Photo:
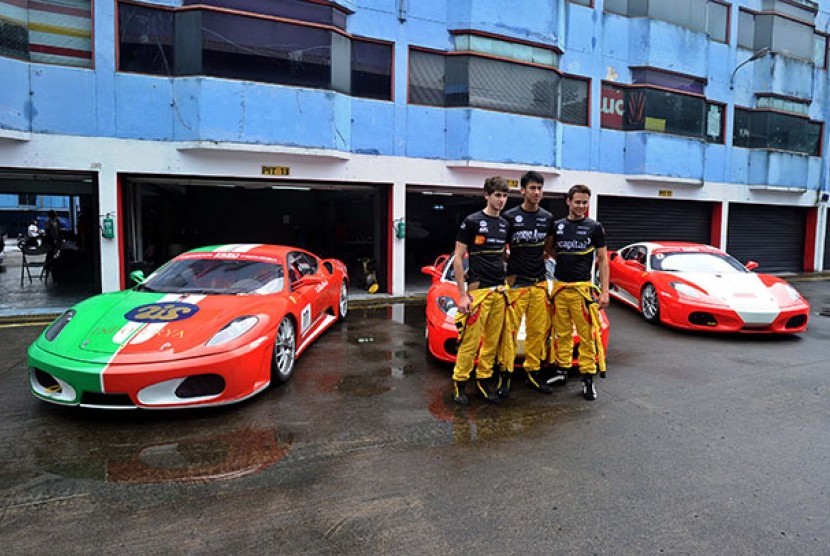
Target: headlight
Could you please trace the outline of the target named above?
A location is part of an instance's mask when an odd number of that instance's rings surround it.
[[[253,316],[247,316],[235,319],[229,323],[212,337],[206,344],[208,346],[216,346],[236,339],[249,331],[257,324],[259,319]]]
[[[45,339],[49,341],[53,341],[71,320],[75,316],[76,312],[73,308],[66,311],[48,327],[44,335]]]
[[[437,303],[444,313],[445,313],[450,317],[454,319],[458,311],[457,306],[455,302],[451,297],[446,296],[442,296],[437,299]]]
[[[801,294],[792,286],[788,284],[784,284],[784,288],[789,296],[793,301],[797,301],[801,299]]]
[[[679,293],[686,296],[694,298],[700,298],[703,294],[698,290],[687,284],[678,282],[671,282],[671,286]]]

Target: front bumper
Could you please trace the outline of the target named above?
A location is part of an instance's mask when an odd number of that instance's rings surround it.
[[[154,408],[163,409],[222,405],[241,401],[265,389],[270,384],[270,365],[272,345],[264,335],[249,344],[223,353],[159,363],[154,362],[101,365],[53,354],[33,344],[28,351],[29,382],[32,393],[41,400],[62,405],[112,409]]]

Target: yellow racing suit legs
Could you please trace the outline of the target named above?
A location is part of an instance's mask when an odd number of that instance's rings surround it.
[[[476,369],[477,380],[489,379],[492,375],[495,361],[505,320],[506,308],[505,287],[481,288],[469,292],[472,298],[468,315],[459,313],[456,317],[456,325],[459,331],[459,346],[453,374],[453,382],[467,382],[475,365]],[[479,357],[476,365],[476,356]]]
[[[553,326],[556,340],[555,351],[555,364],[563,370],[571,367],[573,359],[573,331],[575,327],[580,343],[578,362],[580,373],[594,375],[597,371],[597,342],[601,340],[596,332],[599,328],[598,315],[597,309],[590,306],[595,304],[592,294],[593,285],[589,283],[567,283],[557,282],[554,288],[553,301]]]
[[[551,393],[549,389],[542,385],[539,373],[547,345],[547,340],[550,330],[550,312],[546,281],[532,285],[515,288],[508,291],[508,310],[498,358],[501,368],[498,391],[501,397],[508,397],[510,390],[511,375],[514,369],[518,345],[518,335],[523,317],[525,322],[524,359],[523,365],[529,384],[532,388],[544,393]]]

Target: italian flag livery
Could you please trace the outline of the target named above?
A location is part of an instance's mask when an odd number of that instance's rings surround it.
[[[304,250],[288,247],[261,245],[229,245],[189,251],[172,260],[133,289],[99,295],[83,301],[59,317],[28,349],[31,390],[40,399],[62,404],[114,408],[163,408],[234,403],[264,390],[274,378],[281,383],[291,377],[295,357],[338,318],[345,316],[347,279],[344,265],[335,259],[322,260]],[[286,266],[294,262],[299,271]]]

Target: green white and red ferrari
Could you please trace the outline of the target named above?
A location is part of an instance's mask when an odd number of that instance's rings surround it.
[[[324,259],[296,247],[256,244],[231,244],[197,249],[181,254],[145,278],[139,270],[131,276],[138,284],[131,289],[94,296],[67,310],[44,331],[27,351],[31,391],[37,398],[57,404],[112,409],[147,408],[163,409],[232,404],[258,394],[271,384],[287,382],[294,374],[295,360],[328,328],[347,315],[349,281],[346,266],[338,259]]]

